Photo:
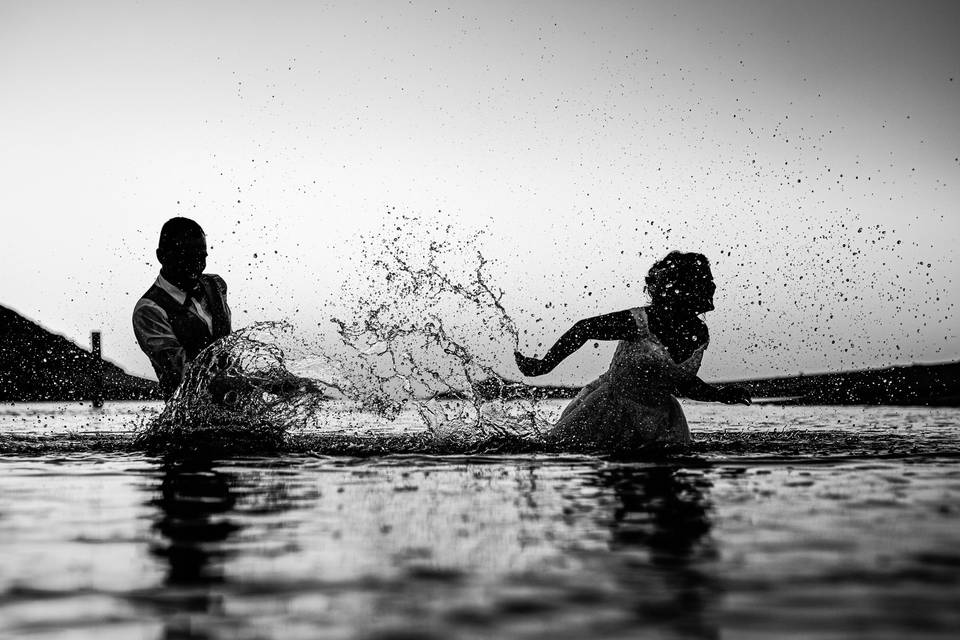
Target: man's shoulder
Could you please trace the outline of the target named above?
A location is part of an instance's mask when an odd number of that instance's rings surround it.
[[[157,280],[150,285],[137,301],[134,307],[133,316],[135,322],[139,319],[158,319],[166,320],[168,314],[160,303],[163,296],[167,295],[159,285]]]
[[[158,281],[154,281],[141,295],[137,301],[134,308],[134,315],[143,308],[154,308],[161,309],[161,307],[157,301],[157,292],[163,293],[163,289],[158,285]]]
[[[133,315],[134,319],[140,317],[161,315],[165,317],[166,315],[162,308],[153,300],[145,296],[138,298],[133,310]]]

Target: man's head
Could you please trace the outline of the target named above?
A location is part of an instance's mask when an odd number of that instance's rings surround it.
[[[167,221],[162,227],[156,255],[162,266],[162,271],[165,277],[177,286],[194,286],[206,267],[207,249],[204,231],[198,223],[190,219],[182,217],[175,217]]]

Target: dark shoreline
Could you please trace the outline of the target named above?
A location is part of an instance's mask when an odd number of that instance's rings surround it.
[[[788,398],[776,402],[783,405],[849,405],[853,404],[872,405],[960,407],[960,362],[932,364],[918,364],[854,371],[802,375],[728,382],[723,384],[736,384],[746,387],[754,396]]]
[[[63,336],[53,333],[9,308],[0,306],[0,402],[67,401],[86,401],[98,395],[105,401],[162,399],[158,384],[153,381],[128,374],[115,364],[105,361],[96,362],[90,350],[81,348]],[[97,377],[102,370],[102,383]]]
[[[82,348],[0,304],[0,398],[0,402],[88,401],[97,391],[105,401],[162,400],[157,382],[128,374],[111,362],[102,361],[103,381],[100,390],[95,383],[97,368],[90,351]],[[719,386],[736,384],[746,387],[755,398],[775,398],[770,403],[781,405],[872,405],[960,407],[960,362],[920,364],[854,371],[789,376],[721,382]],[[526,399],[570,399],[579,392],[580,387],[530,385],[512,380],[489,378],[476,383],[474,393],[483,398]],[[463,395],[451,393],[442,398],[459,399]]]

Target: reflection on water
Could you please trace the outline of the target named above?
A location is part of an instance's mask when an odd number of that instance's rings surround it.
[[[229,475],[214,471],[211,464],[194,463],[185,465],[169,465],[164,469],[159,498],[151,502],[160,509],[155,527],[162,537],[163,543],[154,546],[150,552],[168,562],[169,572],[164,583],[173,586],[215,584],[223,581],[223,564],[229,553],[224,543],[240,527],[228,517],[235,504],[235,498],[231,493]]]
[[[701,638],[716,638],[717,590],[701,564],[712,555],[707,484],[689,479],[675,466],[598,465],[588,460],[565,464],[559,477],[539,461],[460,460],[451,466],[441,459],[411,458],[383,465],[331,460],[326,465],[304,460],[299,473],[293,465],[218,466],[208,462],[167,464],[148,504],[155,508],[152,529],[158,534],[149,551],[166,566],[162,589],[150,599],[154,614],[164,619],[164,638],[228,638],[227,630],[258,620],[254,612],[320,602],[327,615],[301,614],[312,628],[363,630],[366,621],[352,617],[358,608],[392,623],[365,629],[365,633],[433,632],[444,637],[467,628],[500,629],[507,637],[525,628],[554,633],[579,624],[588,632],[591,613],[598,609],[608,634],[655,627],[661,634]],[[310,510],[315,533],[334,528],[333,535],[313,535],[274,553],[263,553],[273,542],[265,534],[291,531],[302,518],[286,512],[296,509]],[[270,529],[248,524],[251,514],[274,521]],[[602,544],[585,551],[582,538],[594,538]],[[323,487],[309,495],[302,489],[315,482]],[[284,569],[282,578],[268,568],[274,562]],[[240,605],[256,593],[250,612]],[[590,514],[586,521],[570,514]],[[289,594],[283,582],[295,585]],[[567,489],[558,494],[557,481]]]
[[[632,584],[634,591],[642,596],[635,611],[641,619],[658,620],[670,625],[681,635],[699,638],[715,638],[720,634],[709,618],[718,598],[713,583],[701,566],[702,560],[709,557],[712,551],[709,539],[711,524],[705,486],[699,487],[679,473],[676,467],[658,467],[638,468],[626,466],[597,470],[598,484],[613,489],[619,502],[609,523],[612,550],[639,548],[648,550],[648,566],[653,574],[662,577],[662,585]],[[643,572],[646,567],[628,561],[625,568],[634,584],[637,572]],[[650,598],[651,592],[660,594],[660,598]]]
[[[691,556],[700,540],[709,533],[708,504],[703,491],[679,474],[676,467],[635,467],[624,466],[597,470],[597,485],[613,489],[620,503],[614,511],[610,527],[612,535],[612,548],[643,546],[650,549],[652,562],[662,566],[674,566],[678,561]]]
[[[241,527],[230,518],[236,502],[230,487],[230,475],[214,471],[211,463],[169,464],[163,470],[159,497],[149,502],[158,509],[154,527],[160,538],[150,549],[151,553],[162,560],[169,567],[163,582],[172,598],[160,601],[164,624],[163,639],[210,638],[214,636],[203,631],[197,619],[203,621],[207,615],[223,615],[223,597],[212,590],[213,586],[224,582],[224,564],[230,554],[227,540]]]
[[[217,467],[211,460],[184,461],[163,464],[160,484],[146,504],[156,508],[153,529],[157,535],[150,547],[150,553],[167,567],[163,582],[164,588],[148,601],[157,608],[164,620],[164,638],[207,638],[222,637],[230,619],[238,617],[225,606],[231,601],[231,592],[243,581],[231,581],[226,574],[231,558],[239,557],[246,561],[271,554],[277,540],[261,540],[262,533],[245,534],[252,527],[243,523],[253,517],[268,517],[284,526],[279,514],[294,507],[286,485],[272,469],[236,471]]]

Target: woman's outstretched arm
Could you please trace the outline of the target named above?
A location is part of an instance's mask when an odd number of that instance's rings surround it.
[[[751,404],[751,397],[745,388],[736,385],[720,387],[707,383],[695,376],[690,376],[678,385],[678,395],[697,401],[720,402],[727,404]]]
[[[638,337],[638,329],[631,309],[580,320],[561,336],[542,359],[524,356],[517,351],[514,355],[519,369],[524,376],[538,376],[548,373],[567,357],[576,351],[589,340],[631,340]]]

